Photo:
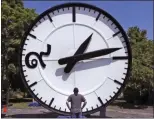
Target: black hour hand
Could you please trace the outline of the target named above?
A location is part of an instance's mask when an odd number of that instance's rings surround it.
[[[74,61],[69,62],[65,68],[64,67],[64,72],[67,73],[69,73],[73,67],[76,63],[78,61],[72,60]]]

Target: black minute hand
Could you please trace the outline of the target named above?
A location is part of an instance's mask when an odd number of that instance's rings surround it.
[[[86,53],[73,56],[62,58],[58,60],[58,63],[61,65],[65,64],[71,61],[72,60],[78,61],[92,58],[101,56],[106,55],[107,55],[120,49],[122,48],[106,48],[108,49],[103,49],[91,52]]]
[[[80,46],[76,52],[75,52],[74,56],[79,54],[83,54],[87,48],[91,39],[91,38],[93,34],[93,32]],[[76,63],[78,61],[73,60],[69,62],[68,62],[65,68],[64,67],[64,72],[67,73],[69,73],[72,69]]]

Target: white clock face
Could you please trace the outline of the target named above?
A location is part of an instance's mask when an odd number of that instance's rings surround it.
[[[28,31],[24,40],[21,47],[21,54],[20,58],[21,62],[21,71],[25,84],[32,94],[44,107],[64,113],[68,113],[69,111],[66,106],[66,101],[69,95],[73,93],[74,87],[78,87],[80,93],[84,95],[88,103],[87,104],[83,111],[86,113],[89,113],[96,110],[103,105],[107,105],[119,92],[121,88],[125,82],[128,76],[130,68],[131,62],[131,55],[129,43],[126,35],[121,26],[108,14],[104,11],[90,5],[83,4],[79,3],[73,3],[69,4],[64,4],[50,9],[39,16]],[[67,57],[71,58],[69,61],[62,64],[60,64],[60,60],[69,58]],[[85,43],[83,42],[87,42],[84,51],[81,45]],[[67,72],[64,70],[66,67],[70,67]],[[72,58],[79,58],[80,60],[75,60]],[[97,56],[92,56],[92,53],[96,55],[101,54]],[[89,53],[88,59],[85,55]],[[102,53],[105,52],[106,54]]]

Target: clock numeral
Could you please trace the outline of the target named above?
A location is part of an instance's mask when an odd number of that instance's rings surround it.
[[[88,108],[86,108],[86,111],[88,111]]]
[[[58,109],[61,110],[61,107]]]
[[[72,21],[75,22],[76,22],[76,10],[74,6],[72,9]]]
[[[37,82],[35,82],[33,83],[28,87],[32,87],[37,84]]]
[[[48,55],[50,54],[51,50],[51,45],[47,44],[47,52],[40,52],[40,56],[38,53],[34,52],[30,52],[26,55],[25,60],[25,64],[26,62],[27,67],[32,68],[36,68],[36,67],[38,63],[39,62],[35,59],[32,59],[31,61],[31,65],[29,62],[29,59],[31,55],[35,55],[38,59],[42,67],[45,68],[46,65],[45,64],[43,60],[42,59],[43,55],[49,56]]]
[[[53,97],[49,104],[50,107],[52,103],[53,103],[54,99]]]
[[[65,107],[65,111],[66,113],[66,109]]]
[[[103,105],[104,105],[104,104],[100,97],[98,97],[99,102]]]
[[[101,14],[100,12],[96,18],[96,20],[97,22]]]
[[[128,59],[128,56],[115,56],[111,59],[116,60],[124,60]]]

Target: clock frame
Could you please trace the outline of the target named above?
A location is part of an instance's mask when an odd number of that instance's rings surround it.
[[[65,8],[73,8],[72,15],[73,15],[72,20],[74,22],[76,21],[75,16],[75,8],[78,7],[88,8],[90,11],[91,9],[100,13],[98,15],[96,18],[97,21],[102,13],[104,15],[111,20],[112,20],[113,23],[116,24],[116,25],[122,34],[123,37],[125,41],[126,45],[128,51],[127,51],[129,55],[128,56],[128,66],[126,76],[122,85],[120,89],[118,89],[118,91],[111,99],[106,102],[108,103],[103,104],[103,103],[99,96],[98,99],[102,105],[102,106],[98,107],[98,108],[83,112],[83,114],[90,114],[98,111],[104,106],[108,106],[114,99],[116,99],[121,92],[125,86],[127,82],[131,72],[132,58],[131,48],[127,35],[120,24],[119,24],[115,18],[114,18],[109,14],[105,11],[95,6],[83,3],[66,3],[64,4],[58,5],[51,8],[47,10],[37,17],[34,21],[30,26],[26,32],[20,46],[19,61],[20,73],[24,84],[30,93],[34,98],[37,101],[44,107],[52,111],[62,114],[70,114],[70,112],[63,111],[59,109],[59,110],[52,107],[51,107],[44,102],[36,96],[33,92],[29,87],[26,80],[25,79],[24,71],[22,67],[23,67],[22,60],[22,53],[24,49],[23,48],[28,35],[32,29],[40,19],[44,17],[46,15],[56,10],[62,9]],[[51,104],[54,100],[55,99],[51,97]],[[52,18],[49,17],[51,21],[52,21]],[[31,36],[34,37],[36,36]],[[115,33],[114,35],[116,35]]]

